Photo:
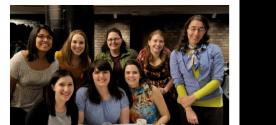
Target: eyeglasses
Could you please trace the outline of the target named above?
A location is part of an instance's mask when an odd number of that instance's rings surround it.
[[[201,33],[205,32],[206,31],[205,28],[198,28],[198,29],[193,27],[191,28],[187,28],[192,32],[196,32],[197,31]]]
[[[52,36],[46,35],[38,35],[36,36],[40,39],[44,39],[47,38],[48,40],[52,40],[54,38]]]
[[[112,38],[114,39],[111,38],[106,40],[109,42],[116,41],[118,41],[122,38]]]

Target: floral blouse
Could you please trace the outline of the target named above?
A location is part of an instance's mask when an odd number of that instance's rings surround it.
[[[150,64],[145,64],[144,60],[146,52],[146,49],[142,49],[137,57],[137,61],[139,62],[142,69],[144,73],[146,78],[147,78],[147,83],[148,83],[157,87],[161,87],[164,88],[171,78],[170,74],[169,63],[169,56],[171,51],[167,48],[165,48],[164,51],[168,58],[162,63],[157,66],[153,66]]]
[[[140,115],[145,119],[147,120],[147,123],[152,124],[156,121],[157,121],[160,116],[156,106],[152,100],[151,101],[152,90],[149,86],[148,84],[141,84],[143,85],[137,88],[132,89],[133,103],[132,108],[131,106],[131,111],[136,113]]]

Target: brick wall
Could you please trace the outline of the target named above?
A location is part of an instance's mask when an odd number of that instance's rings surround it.
[[[128,47],[129,47],[130,41],[130,25],[128,21],[124,21],[124,20],[113,22],[115,21],[105,20],[95,20],[94,31],[94,57],[101,52],[101,47],[104,43],[106,41],[104,41],[106,36],[107,30],[114,27],[118,28],[121,32],[124,40],[125,40]]]
[[[210,37],[210,38],[209,42],[212,43],[216,44],[220,46],[223,53],[225,63],[229,61],[229,26],[228,21],[223,21],[209,20],[210,22],[209,21],[210,28],[208,33]],[[180,19],[179,21],[174,21],[173,23],[169,22],[167,24],[164,29],[164,33],[165,32],[167,37],[166,40],[166,46],[172,50],[177,44],[181,37],[183,33],[183,31],[182,29],[184,24],[183,23]]]
[[[229,61],[229,25],[227,24],[215,22],[210,22],[210,28],[209,32],[210,38],[210,43],[212,43],[216,44],[220,46],[224,56],[224,61],[227,62]]]
[[[159,28],[163,30],[166,34],[166,46],[172,50],[174,49],[180,38],[182,30],[184,23],[189,16],[185,16],[181,15],[182,16],[166,17],[156,17],[152,18],[146,17],[145,16],[146,20],[141,20],[135,22],[134,25],[140,25],[134,27],[138,28],[139,27],[148,35],[151,30],[155,28]],[[107,29],[111,28],[112,27],[116,27],[121,30],[123,37],[123,38],[127,43],[128,48],[132,41],[136,42],[140,42],[141,46],[142,47],[132,47],[132,48],[137,50],[138,52],[144,45],[146,40],[146,36],[144,34],[139,37],[145,37],[140,41],[136,41],[134,40],[138,38],[130,38],[130,34],[138,31],[130,31],[130,28],[133,23],[129,23],[132,21],[132,22],[136,20],[131,20],[134,18],[123,18],[125,19],[115,21],[112,19],[97,19],[95,20],[94,29],[94,56],[98,54],[101,50],[100,49],[103,44]],[[222,21],[218,19],[214,20],[214,19],[209,20],[210,22],[210,28],[209,32],[210,38],[210,43],[218,44],[221,48],[224,56],[225,63],[229,61],[229,25],[227,17],[226,19],[222,19]],[[154,25],[153,28],[149,26]],[[156,20],[158,20],[158,23],[156,23]],[[144,17],[139,17],[142,18]],[[157,18],[159,19],[154,19]]]

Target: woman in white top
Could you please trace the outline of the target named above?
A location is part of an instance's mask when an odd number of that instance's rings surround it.
[[[77,125],[78,115],[78,109],[75,103],[75,81],[72,74],[68,71],[63,69],[56,71],[50,81],[45,90],[45,96],[44,100],[40,102],[31,109],[31,110],[26,117],[26,125]]]
[[[38,102],[42,100],[43,94],[43,88],[48,84],[50,79],[52,75],[58,68],[58,64],[54,57],[54,52],[55,52],[53,47],[55,42],[53,40],[54,34],[48,26],[39,24],[33,28],[29,36],[27,50],[20,51],[13,56],[10,61],[10,81],[11,117],[11,124],[24,124],[25,113],[30,111],[31,107],[32,107]],[[22,115],[19,113],[22,112]]]

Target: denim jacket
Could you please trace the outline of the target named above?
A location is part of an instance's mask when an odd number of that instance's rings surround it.
[[[206,45],[202,45],[202,51],[198,53],[201,71],[198,79],[195,78],[192,70],[188,70],[186,66],[188,59],[188,55],[184,53],[184,49],[180,49],[180,51],[175,50],[171,53],[170,60],[170,70],[174,85],[176,86],[179,84],[184,84],[185,87],[188,95],[192,95],[195,92],[200,89],[212,80],[218,80],[222,83],[224,70],[223,71],[224,61],[223,56],[221,50],[217,45],[213,44],[210,44]],[[216,97],[221,94],[222,94],[222,89],[220,86],[219,88],[215,90],[211,93],[200,99],[200,100],[204,100]]]

